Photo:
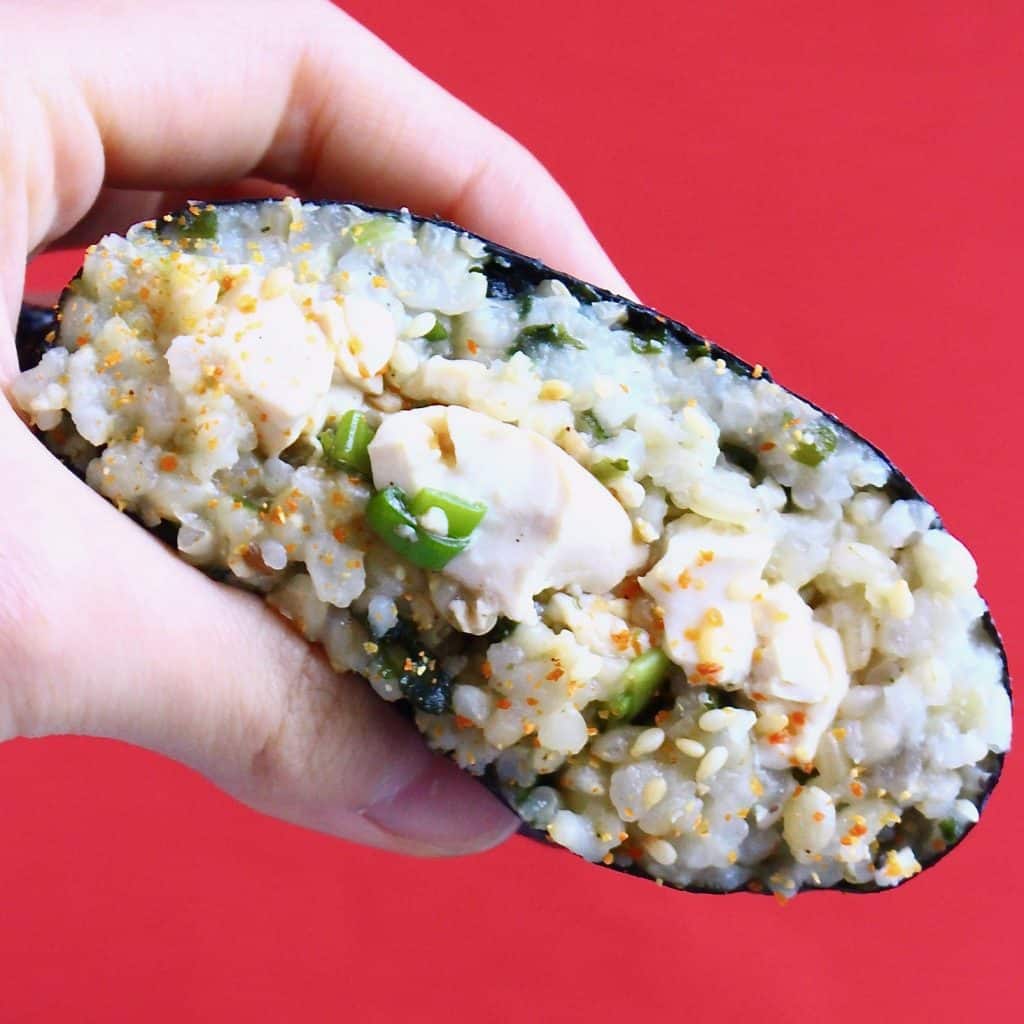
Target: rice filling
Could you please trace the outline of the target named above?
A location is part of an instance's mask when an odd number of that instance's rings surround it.
[[[182,557],[259,593],[326,651],[335,669],[360,672],[384,700],[409,700],[425,738],[471,772],[486,775],[531,826],[580,855],[686,888],[771,890],[785,897],[804,887],[891,887],[912,876],[970,829],[1010,739],[1010,707],[1000,649],[985,625],[974,560],[923,501],[894,490],[891,467],[870,446],[760,372],[740,373],[703,345],[686,348],[634,319],[629,305],[546,277],[512,295],[488,286],[495,255],[481,240],[444,225],[338,205],[287,200],[190,209],[100,241],[63,298],[53,345],[13,385],[15,404],[97,491],[150,527],[173,523]]]

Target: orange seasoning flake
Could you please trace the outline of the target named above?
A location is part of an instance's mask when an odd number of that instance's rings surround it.
[[[158,468],[164,472],[172,472],[178,467],[178,459],[176,455],[172,453],[162,455],[158,462]]]
[[[503,710],[507,710],[511,708],[511,701],[507,698],[502,698],[501,700],[497,701],[496,705],[499,709]]]
[[[714,662],[699,662],[696,666],[696,671],[698,675],[707,676],[711,677],[717,675],[722,672],[723,667],[720,663]]]
[[[610,638],[617,649],[623,651],[629,647],[630,641],[630,634],[628,629],[624,629],[611,634]]]
[[[707,625],[713,627],[721,627],[724,623],[724,619],[720,610],[716,606],[708,609],[704,616],[704,620]]]

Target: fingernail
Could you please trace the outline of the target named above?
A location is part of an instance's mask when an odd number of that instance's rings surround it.
[[[500,843],[515,831],[518,825],[518,818],[486,790],[482,784],[443,758],[433,755],[424,759],[423,768],[394,794],[362,810],[361,816],[389,834],[425,848],[416,852],[450,855],[482,851]]]

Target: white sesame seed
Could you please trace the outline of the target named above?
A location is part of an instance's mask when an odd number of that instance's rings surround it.
[[[677,853],[674,847],[664,839],[654,838],[646,841],[645,846],[646,851],[650,857],[658,863],[664,866],[670,866],[676,862],[677,857]]]
[[[688,738],[683,737],[676,739],[675,743],[676,747],[684,754],[690,757],[697,758],[702,758],[706,752],[706,748],[698,741]]]
[[[704,713],[700,718],[698,722],[699,727],[704,731],[708,733],[715,733],[724,730],[729,724],[730,715],[731,709],[713,709]]]
[[[699,764],[695,777],[698,782],[706,782],[718,772],[725,764],[728,758],[728,752],[724,746],[716,746],[707,752]]]
[[[665,738],[665,734],[662,729],[654,727],[645,730],[639,734],[630,749],[630,756],[635,757],[640,757],[654,752],[661,746]]]
[[[642,801],[645,809],[650,810],[663,799],[667,792],[668,787],[664,778],[657,776],[649,780],[644,786],[642,792]]]
[[[779,732],[785,729],[789,723],[788,715],[770,712],[762,715],[758,721],[756,731],[761,734],[768,735]]]

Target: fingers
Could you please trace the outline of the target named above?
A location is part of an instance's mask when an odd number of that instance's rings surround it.
[[[19,482],[5,498],[4,530],[0,532],[0,739],[58,733],[116,737],[179,758],[252,807],[293,822],[361,842],[410,853],[458,853],[485,848],[508,836],[516,819],[476,782],[428,749],[414,729],[355,676],[334,674],[321,655],[255,597],[212,583],[118,514],[53,460],[0,402],[0,478]]]
[[[74,179],[53,169],[56,199],[49,218],[35,218],[33,248],[65,233],[91,207],[101,181],[125,189],[197,189],[254,174],[299,185],[310,196],[359,198],[383,205],[406,205],[424,214],[440,214],[496,240],[621,292],[627,287],[566,195],[537,161],[508,136],[411,67],[373,35],[327,3],[230,2],[211,5],[189,0],[173,5],[139,5],[120,0],[99,11],[94,5],[59,5],[62,17],[34,79],[53,123],[54,152],[76,156],[65,162],[79,170]],[[64,68],[71,68],[70,95],[61,95]]]

